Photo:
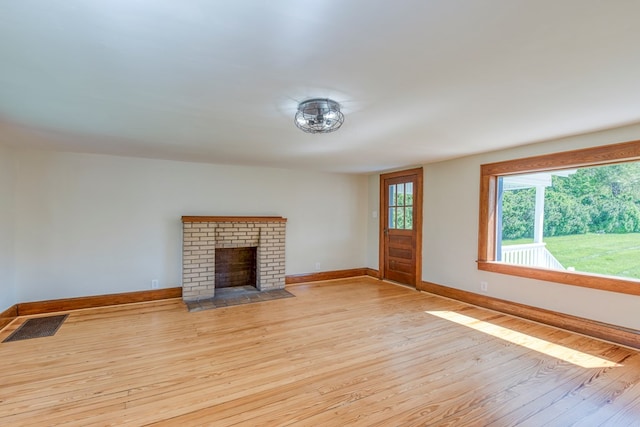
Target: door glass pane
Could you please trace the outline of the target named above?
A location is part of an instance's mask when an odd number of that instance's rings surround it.
[[[405,221],[404,208],[402,207],[398,207],[397,210],[397,228],[400,229],[404,229],[405,227]]]
[[[391,229],[395,229],[396,227],[396,208],[392,207],[390,208],[389,209],[389,228]]]
[[[411,182],[407,182],[405,188],[405,206],[413,206],[413,183]]]
[[[405,229],[413,229],[413,208],[411,207],[407,207],[406,210],[405,225]]]
[[[389,200],[388,202],[389,206],[396,206],[396,186],[394,185],[390,185],[389,188]],[[391,214],[390,217],[391,219]]]
[[[402,183],[397,185],[397,206],[404,206],[404,187],[405,187],[404,183]]]

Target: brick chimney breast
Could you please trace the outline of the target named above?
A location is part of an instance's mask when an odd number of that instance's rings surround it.
[[[263,291],[285,288],[285,252],[286,218],[276,217],[183,216],[183,265],[182,284],[184,301],[195,301],[212,298],[215,294],[215,254],[216,248],[256,247],[256,263],[257,289]]]

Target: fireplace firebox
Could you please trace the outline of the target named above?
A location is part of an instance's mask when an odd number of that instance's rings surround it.
[[[247,286],[256,286],[256,259],[257,247],[241,247],[237,248],[217,248],[215,252],[215,289],[230,287]]]

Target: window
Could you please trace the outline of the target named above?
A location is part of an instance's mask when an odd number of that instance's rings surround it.
[[[482,270],[631,294],[640,295],[640,141],[625,143],[504,162],[481,165],[481,195],[478,258],[478,268]]]

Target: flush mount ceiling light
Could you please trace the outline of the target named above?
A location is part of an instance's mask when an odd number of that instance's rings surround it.
[[[297,127],[307,133],[327,133],[332,132],[340,128],[344,121],[344,116],[340,110],[340,106],[337,102],[330,99],[322,98],[315,98],[304,101],[300,103],[294,121]]]

